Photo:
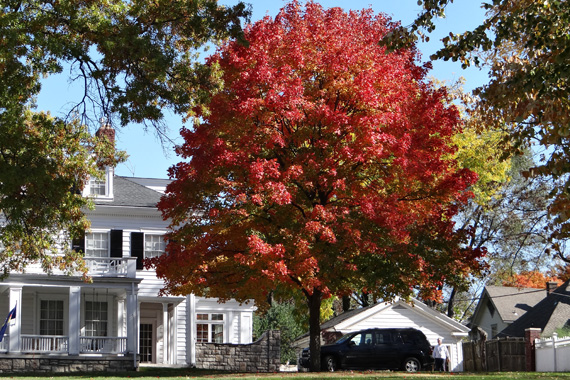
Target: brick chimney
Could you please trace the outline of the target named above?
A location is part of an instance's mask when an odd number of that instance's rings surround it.
[[[110,142],[114,144],[115,140],[115,130],[108,124],[103,121],[102,120],[101,126],[97,131],[95,134],[96,137],[99,137],[106,136]]]
[[[558,287],[558,283],[553,281],[549,281],[546,283],[546,287],[547,295],[549,295]]]

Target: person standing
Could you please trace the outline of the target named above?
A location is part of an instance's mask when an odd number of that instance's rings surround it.
[[[437,344],[434,348],[433,352],[433,356],[435,360],[435,371],[445,371],[445,366],[446,360],[449,356],[449,353],[446,347],[447,346],[442,345],[442,340],[443,339],[439,338],[437,340]]]

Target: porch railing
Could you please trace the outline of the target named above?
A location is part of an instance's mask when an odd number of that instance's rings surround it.
[[[24,353],[68,353],[68,336],[58,336],[36,335],[22,335],[21,345],[22,343],[21,351]]]
[[[97,276],[130,277],[136,277],[136,257],[114,258],[100,258],[86,257],[85,260],[90,275]]]
[[[116,354],[127,353],[127,337],[80,337],[80,353],[93,353]]]
[[[6,334],[3,339],[1,343],[0,341],[0,352],[3,353],[7,352],[8,351],[9,343],[9,336],[10,335]]]

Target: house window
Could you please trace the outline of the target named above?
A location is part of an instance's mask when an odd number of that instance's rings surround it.
[[[106,301],[100,302],[90,301],[86,301],[85,306],[85,336],[95,336],[99,337],[103,336],[107,336],[108,318],[108,304]]]
[[[85,238],[85,257],[102,258],[109,257],[109,236],[107,232],[93,232],[91,233],[86,233]]]
[[[92,177],[89,181],[89,194],[93,196],[105,196],[107,195],[106,186],[106,181],[101,179],[93,178]]]
[[[164,235],[145,234],[145,239],[144,258],[152,258],[157,257],[163,254],[165,250],[165,246]]]
[[[498,331],[497,331],[498,329],[497,324],[492,324],[491,327],[491,337],[493,338],[497,336]]]
[[[224,314],[207,314],[197,314],[197,343],[223,343],[224,325],[223,323],[224,319]]]
[[[64,335],[64,302],[61,300],[40,300],[40,335]]]

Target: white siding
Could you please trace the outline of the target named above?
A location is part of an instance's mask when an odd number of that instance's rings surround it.
[[[488,340],[494,338],[492,334],[492,327],[495,323],[497,326],[496,334],[500,332],[508,326],[508,324],[503,322],[497,309],[492,316],[488,308],[485,308],[478,321],[476,325],[487,333]]]
[[[444,329],[433,320],[417,313],[411,308],[397,305],[397,306],[387,308],[378,313],[374,314],[367,319],[361,320],[345,329],[341,330],[344,333],[370,328],[378,328],[409,327],[418,329],[422,331],[430,342],[430,344],[435,345],[438,337],[442,337],[445,343],[450,342],[455,342],[456,338],[451,335],[451,331]]]
[[[239,313],[231,313],[231,328],[230,326],[231,338],[229,339],[229,343],[233,343],[236,344],[240,343],[240,334],[239,317]]]
[[[177,305],[175,309],[176,313],[176,363],[174,364],[183,365],[187,364],[186,359],[186,346],[187,342],[186,335],[187,337],[186,330],[188,326],[188,322],[186,316],[187,303],[185,299],[184,301]]]
[[[252,343],[252,334],[253,336],[252,326],[253,312],[243,312],[239,315],[241,316],[240,321],[240,339],[239,343]]]
[[[24,286],[22,293],[22,307],[18,306],[17,312],[21,312],[21,334],[37,334],[36,327],[34,322],[36,314],[39,319],[39,313],[36,309],[35,295],[31,292],[26,292],[26,288]]]

